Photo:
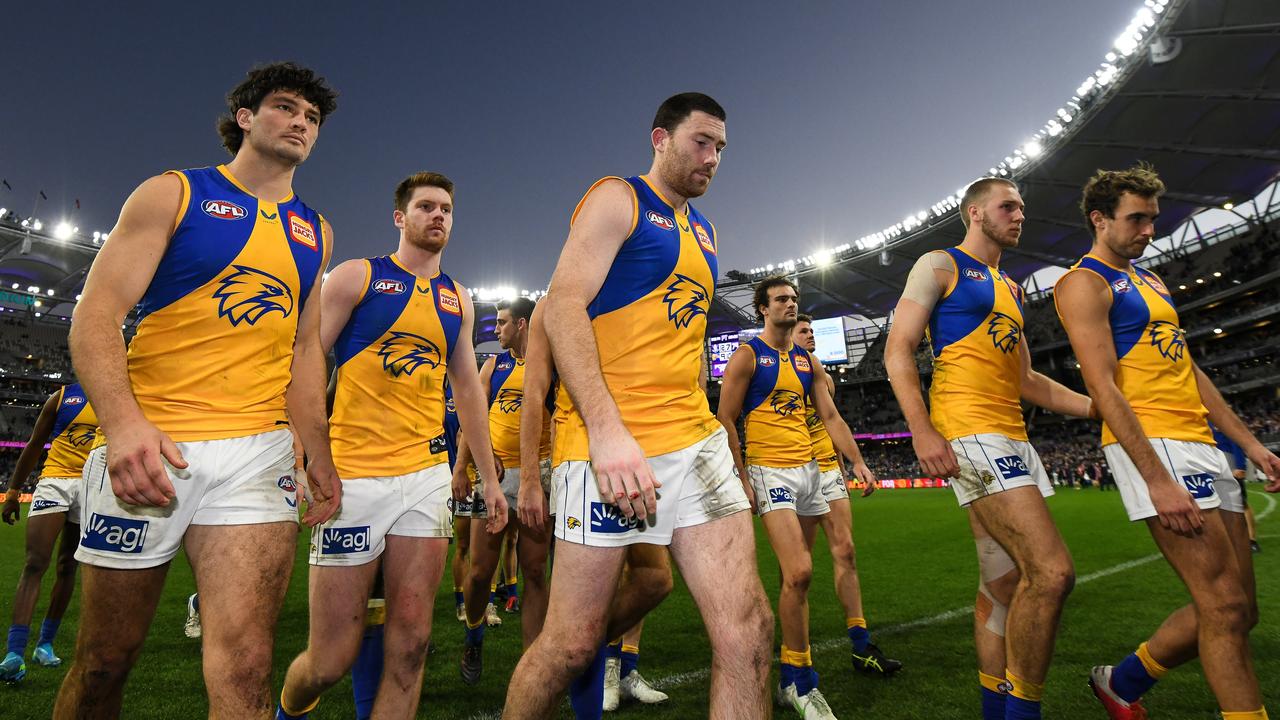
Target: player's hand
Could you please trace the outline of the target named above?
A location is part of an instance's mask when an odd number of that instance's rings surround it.
[[[331,459],[318,459],[311,462],[306,469],[306,477],[308,490],[306,494],[307,508],[303,518],[304,524],[311,528],[324,523],[335,515],[340,508],[342,496],[342,483]]]
[[[749,482],[743,482],[744,493],[746,494],[749,503],[750,511],[754,514],[758,514],[757,498],[753,488]]]
[[[455,502],[461,502],[465,500],[471,489],[471,483],[465,468],[459,463],[455,469],[451,481],[451,493],[452,497]]]
[[[1264,488],[1265,492],[1274,493],[1280,492],[1280,459],[1276,455],[1259,444],[1248,456],[1255,466],[1267,476],[1267,483]]]
[[[1202,513],[1191,494],[1182,484],[1172,480],[1165,472],[1161,476],[1148,484],[1149,494],[1160,523],[1163,527],[1183,536],[1191,537],[1201,531],[1203,523]]]
[[[111,427],[107,449],[107,467],[113,493],[123,502],[137,506],[167,506],[176,494],[165,466],[166,462],[175,469],[185,469],[188,465],[174,442],[154,425],[144,419]]]
[[[959,473],[959,467],[957,458],[949,442],[934,427],[930,426],[923,431],[913,434],[912,443],[923,471],[928,477],[957,477]]]
[[[591,466],[596,478],[601,499],[616,505],[625,517],[643,520],[655,513],[657,508],[657,490],[662,484],[655,478],[642,449],[628,431],[620,424],[616,429],[590,441]]]
[[[861,497],[866,497],[872,494],[877,488],[877,483],[875,475],[867,465],[863,462],[853,464],[853,473],[858,480],[865,484]]]
[[[503,531],[507,524],[509,507],[501,486],[497,480],[483,482],[483,493],[487,509],[486,530],[491,534],[497,534]]]
[[[539,466],[535,464],[530,467],[523,468],[521,472],[521,481],[517,499],[517,513],[520,523],[525,527],[540,533],[544,531],[546,526],[547,508],[540,481],[541,476]],[[531,477],[539,478],[539,482],[535,483],[525,480]]]
[[[0,512],[0,516],[6,524],[12,525],[16,523],[20,515],[20,506],[19,501],[20,495],[20,491],[16,489],[11,489],[6,492],[3,508]]]

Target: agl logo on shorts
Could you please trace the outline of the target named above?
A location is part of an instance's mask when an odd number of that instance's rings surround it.
[[[238,220],[248,216],[247,210],[239,205],[229,201],[208,199],[202,203],[202,210],[208,215],[217,219],[228,220]]]
[[[370,526],[362,526],[341,528],[337,527],[324,528],[322,535],[320,552],[324,555],[353,553],[367,551],[370,546]]]
[[[141,552],[145,543],[149,521],[118,517],[93,513],[83,532],[81,545],[86,548],[109,552],[137,554]]]
[[[1030,472],[1022,458],[1019,456],[1015,455],[997,458],[995,464],[1000,473],[1006,480],[1022,476],[1029,476]]]
[[[590,528],[593,533],[612,534],[625,533],[640,527],[641,520],[625,517],[616,506],[599,502],[591,502]]]

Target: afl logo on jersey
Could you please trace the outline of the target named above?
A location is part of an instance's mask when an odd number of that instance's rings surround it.
[[[373,283],[372,289],[376,292],[386,294],[397,295],[405,293],[407,288],[404,282],[392,279],[379,279]]]
[[[758,358],[758,364],[762,367],[771,367],[776,365],[777,361],[773,356],[763,355]]]
[[[806,356],[798,355],[795,358],[794,367],[797,372],[811,372],[812,370],[809,360]]]
[[[71,405],[79,405],[84,403],[84,398],[77,396],[71,396],[64,398],[64,404]]]
[[[461,316],[461,310],[459,298],[455,292],[450,288],[440,287],[438,291],[438,299],[437,304],[442,311]]]
[[[646,214],[646,219],[654,225],[664,230],[669,231],[675,229],[675,224],[673,220],[653,210],[649,210]]]
[[[1127,278],[1123,278],[1113,283],[1112,284],[1113,291],[1118,294],[1122,294],[1128,292],[1132,289],[1132,286]]]
[[[714,245],[708,233],[704,227],[697,223],[692,223],[692,228],[697,239],[702,248],[706,251],[715,254],[716,250]]]
[[[508,360],[505,360],[497,364],[496,369],[499,371],[506,371],[512,369],[515,364]]]
[[[965,276],[971,279],[981,281],[985,281],[988,279],[986,274],[979,270],[971,268],[966,268],[964,272]]]
[[[208,215],[215,218],[225,220],[237,220],[242,219],[248,216],[247,210],[239,205],[225,200],[217,200],[209,199],[202,202],[202,210]]]
[[[318,250],[318,244],[314,228],[309,222],[292,212],[288,213],[289,225],[289,233],[292,240],[313,250]]]

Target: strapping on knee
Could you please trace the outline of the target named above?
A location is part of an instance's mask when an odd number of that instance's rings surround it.
[[[1008,607],[999,601],[987,588],[985,584],[980,584],[978,594],[975,601],[975,614],[988,631],[1000,637],[1004,637]]]

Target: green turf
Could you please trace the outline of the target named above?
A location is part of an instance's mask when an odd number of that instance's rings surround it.
[[[976,560],[965,519],[948,490],[882,491],[869,499],[854,500],[855,536],[868,620],[880,646],[907,665],[900,675],[888,681],[853,674],[848,665],[843,616],[835,600],[828,557],[819,539],[811,604],[812,634],[822,689],[840,718],[976,718],[980,715],[968,616],[902,626],[969,605],[976,586]],[[1080,583],[1068,602],[1046,691],[1047,718],[1104,718],[1085,684],[1090,665],[1119,660],[1145,638],[1171,609],[1186,601],[1186,593],[1162,560]],[[207,710],[199,664],[199,644],[182,636],[186,596],[192,589],[191,571],[181,558],[172,568],[162,607],[125,695],[124,718],[203,717]],[[511,615],[487,636],[484,679],[477,688],[462,686],[457,671],[463,632],[455,618],[447,570],[435,612],[437,653],[429,659],[420,718],[496,717],[520,648],[518,619]],[[705,717],[709,655],[702,626],[687,592],[678,581],[675,593],[649,617],[642,645],[641,669],[671,695],[671,701],[655,708],[624,706],[616,717],[683,718]],[[1079,579],[1156,552],[1144,527],[1126,522],[1116,493],[1064,490],[1049,503],[1073,553]],[[1258,526],[1265,551],[1256,558],[1262,621],[1252,634],[1253,650],[1267,703],[1280,712],[1280,623],[1280,514],[1269,514]],[[1216,719],[1215,704],[1195,662],[1170,674],[1145,701],[1152,717],[1182,720]],[[18,687],[0,686],[0,718],[46,718],[64,670],[29,667],[28,678]],[[276,687],[290,658],[303,647],[306,629],[304,544],[300,544],[297,564],[279,628],[276,655]],[[22,556],[22,525],[0,527],[0,574],[9,588],[16,582]],[[353,718],[349,682],[344,681],[327,694],[312,718]],[[771,599],[776,599],[777,568],[758,530],[761,575]],[[69,660],[76,626],[78,599],[73,601],[56,647]],[[1261,512],[1276,504],[1256,490],[1250,495]],[[0,617],[8,619],[11,597],[0,598]]]

